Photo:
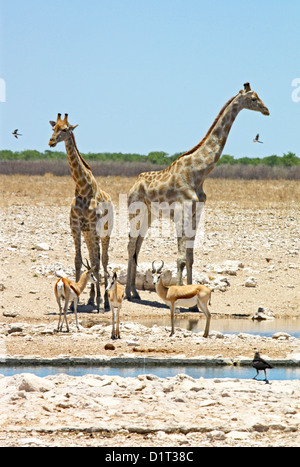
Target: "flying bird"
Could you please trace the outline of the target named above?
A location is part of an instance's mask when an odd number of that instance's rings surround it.
[[[252,367],[256,369],[257,372],[253,379],[256,379],[259,373],[259,371],[264,371],[265,375],[265,380],[267,384],[269,383],[266,373],[266,369],[271,369],[273,368],[270,364],[260,357],[260,356],[259,352],[255,352],[254,358],[252,362]]]
[[[257,142],[263,144],[263,142],[259,140],[259,134],[257,134],[255,138],[254,140],[253,138],[253,142]]]
[[[17,140],[18,138],[18,136],[23,136],[17,132],[19,131],[17,128],[16,131],[15,129],[13,133],[12,133]]]

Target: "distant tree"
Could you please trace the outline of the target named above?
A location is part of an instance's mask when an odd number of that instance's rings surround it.
[[[275,155],[271,155],[271,156],[264,157],[262,160],[262,163],[268,166],[272,166],[272,167],[277,165],[281,165],[281,158],[279,156]]]
[[[168,158],[169,159],[169,163],[172,163],[173,162],[184,153],[183,150],[182,152],[178,152],[173,154],[173,155]]]
[[[300,160],[294,153],[290,152],[286,153],[288,154],[283,154],[282,159],[282,165],[290,167],[291,166],[295,165],[299,165],[300,164]]]
[[[236,163],[236,161],[233,156],[227,155],[222,155],[217,164],[217,165],[226,164],[232,164]]]
[[[166,152],[162,151],[153,151],[148,154],[148,161],[155,164],[165,164],[169,161],[165,157],[168,155]]]

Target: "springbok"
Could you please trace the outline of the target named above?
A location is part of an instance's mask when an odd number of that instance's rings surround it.
[[[125,293],[123,288],[117,281],[117,274],[118,273],[114,272],[112,278],[109,282],[107,287],[108,295],[109,302],[112,313],[112,332],[111,339],[120,339],[119,321],[121,308]],[[116,317],[116,324],[115,321],[115,308],[117,308]]]
[[[206,317],[206,324],[203,337],[207,337],[209,333],[211,315],[206,304],[210,304],[211,294],[211,290],[206,286],[201,284],[193,285],[184,285],[178,286],[174,285],[168,286],[164,286],[162,279],[162,270],[164,266],[164,262],[162,260],[159,268],[155,267],[155,260],[152,264],[152,275],[153,283],[156,287],[156,291],[160,298],[170,307],[171,317],[171,331],[170,338],[174,333],[175,310],[177,306],[181,306],[188,307],[197,305],[200,310],[203,311]]]
[[[69,279],[65,278],[60,278],[56,283],[54,289],[55,295],[59,308],[59,320],[57,330],[58,332],[61,331],[64,323],[64,318],[66,321],[67,332],[69,332],[69,328],[67,320],[67,312],[69,304],[74,303],[74,310],[76,322],[77,329],[79,330],[77,315],[77,308],[79,297],[82,293],[89,282],[96,283],[96,279],[93,274],[96,266],[91,267],[87,260],[87,264],[82,263],[86,269],[81,276],[78,282],[75,282]],[[64,314],[61,325],[60,323],[61,321],[62,311],[61,298],[64,298],[65,302],[64,307]]]

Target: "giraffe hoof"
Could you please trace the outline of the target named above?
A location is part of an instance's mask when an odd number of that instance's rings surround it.
[[[133,291],[132,298],[137,300],[141,300],[141,298],[137,291],[135,291],[134,293]]]

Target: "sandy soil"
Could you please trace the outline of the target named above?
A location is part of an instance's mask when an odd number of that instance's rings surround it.
[[[205,187],[208,199],[201,225],[201,237],[195,249],[194,271],[198,273],[208,270],[210,275],[217,277],[216,267],[228,260],[238,260],[243,266],[233,275],[225,275],[231,284],[225,292],[217,291],[213,292],[211,309],[212,316],[211,329],[214,330],[214,320],[227,315],[229,321],[238,317],[248,319],[261,307],[268,308],[277,317],[299,317],[299,215],[300,191],[298,182],[278,181],[240,181],[208,180]],[[71,177],[55,177],[48,175],[43,177],[9,176],[0,176],[1,198],[1,243],[2,249],[0,279],[2,286],[0,312],[2,322],[8,324],[24,323],[28,325],[26,335],[30,335],[30,326],[45,325],[53,329],[57,322],[57,306],[52,289],[56,280],[53,269],[61,267],[72,275],[74,261],[73,254],[74,248],[69,226],[69,206],[75,191]],[[6,352],[10,355],[38,355],[42,356],[73,355],[79,356],[101,354],[105,344],[92,339],[75,342],[63,333],[24,339],[24,334],[15,332],[6,338]],[[169,339],[166,332],[166,341],[153,348],[140,346],[135,351],[141,354],[162,355],[184,354],[188,356],[203,355],[219,355],[232,357],[237,354],[251,356],[254,351],[241,341],[240,348],[225,348],[222,342],[211,342],[189,348],[178,338]],[[121,322],[144,322],[148,320],[158,324],[169,325],[169,311],[161,302],[155,292],[141,291],[142,302],[123,302]],[[163,259],[168,267],[176,267],[176,240],[172,238],[158,238],[150,234],[143,244],[139,260],[140,265],[158,259]],[[118,221],[120,217],[119,195],[127,193],[134,179],[111,177],[98,180],[100,186],[112,195]],[[110,251],[110,264],[126,268],[127,254],[127,232],[124,228],[112,237]],[[97,314],[91,307],[84,306],[88,298],[88,291],[84,291],[79,314],[80,324],[86,328],[96,324],[110,324],[111,312]],[[289,341],[262,343],[261,351],[273,358],[283,358],[291,351]],[[186,318],[204,321],[204,315],[181,309],[175,325],[180,327],[180,320]],[[121,340],[115,344],[114,356],[132,350]],[[246,278],[255,276],[257,287],[245,287]],[[50,250],[42,251],[36,246],[43,242],[49,245]],[[17,316],[10,317],[11,312]]]
[[[84,292],[79,310],[80,332],[74,328],[74,317],[70,312],[71,332],[58,334],[52,331],[57,327],[57,306],[54,296],[55,271],[62,269],[70,276],[74,273],[74,248],[69,226],[69,207],[75,190],[71,177],[57,178],[47,174],[43,177],[0,176],[0,241],[1,247],[0,270],[0,355],[15,357],[77,357],[103,355],[114,357],[135,356],[184,358],[207,356],[222,358],[242,356],[252,359],[255,348],[271,359],[286,359],[290,354],[300,353],[300,339],[244,338],[216,338],[213,332],[208,339],[197,338],[194,333],[180,329],[180,321],[187,318],[205,324],[203,315],[182,309],[176,320],[177,331],[173,337],[169,337],[169,312],[154,292],[141,290],[141,302],[124,302],[121,315],[122,339],[113,342],[114,350],[105,350],[105,345],[111,342],[107,326],[111,323],[111,312],[97,314],[91,307],[87,307],[88,291]],[[231,323],[237,319],[247,320],[261,307],[269,309],[276,318],[299,317],[299,215],[300,193],[298,182],[278,181],[241,181],[207,180],[205,187],[208,199],[201,228],[203,233],[195,249],[194,273],[205,273],[214,278],[225,276],[231,285],[224,291],[214,290],[210,309],[212,314],[211,331],[219,318],[228,317],[228,333]],[[219,403],[213,395],[216,411],[209,426],[202,430],[180,433],[175,425],[174,434],[162,429],[142,434],[138,430],[100,431],[73,428],[67,416],[70,407],[65,400],[45,409],[44,396],[38,392],[10,391],[9,380],[3,379],[4,384],[8,383],[8,400],[3,394],[3,401],[15,415],[11,418],[4,410],[0,424],[5,423],[0,430],[0,446],[228,446],[284,446],[299,445],[298,415],[292,384],[286,386],[287,393],[279,426],[277,420],[277,398],[281,400],[283,388],[271,386],[264,399],[259,384],[249,387],[244,381],[246,402],[256,408],[260,400],[259,412],[264,424],[255,422],[249,431],[240,412],[244,407],[239,397],[228,401],[226,414],[218,409],[226,395],[219,382]],[[140,267],[157,259],[164,260],[167,267],[174,268],[176,261],[176,240],[172,237],[158,238],[150,234],[144,243],[139,260]],[[127,254],[127,233],[125,228],[111,239],[110,258],[111,267],[126,268]],[[118,217],[119,214],[119,194],[126,194],[133,183],[133,179],[107,177],[98,179],[100,186],[112,195]],[[160,325],[137,336],[132,323],[150,322]],[[53,431],[38,430],[38,420],[46,414],[53,420]],[[226,260],[237,261],[242,265],[233,273],[219,273]],[[105,423],[108,429],[119,420],[119,415],[108,407]],[[164,402],[159,405],[153,401],[159,420],[168,421],[168,416],[164,411]],[[35,421],[26,407],[37,407],[36,402],[40,403],[42,408]],[[171,408],[176,411],[176,420],[184,416],[178,408],[179,397],[174,403],[171,396]],[[133,395],[133,406],[144,401],[144,395],[135,391]],[[256,287],[245,287],[245,281],[250,277],[255,277]],[[93,394],[91,400],[84,402],[85,406],[93,408]],[[40,249],[40,243],[46,243],[50,248]],[[99,332],[92,331],[95,325],[100,325]],[[74,404],[75,416],[81,415]],[[195,397],[189,390],[185,397]],[[204,422],[207,408],[202,408]],[[294,407],[288,412],[285,405]],[[240,431],[235,434],[235,423]],[[144,420],[138,415],[139,424]],[[120,402],[116,392],[116,401]]]

